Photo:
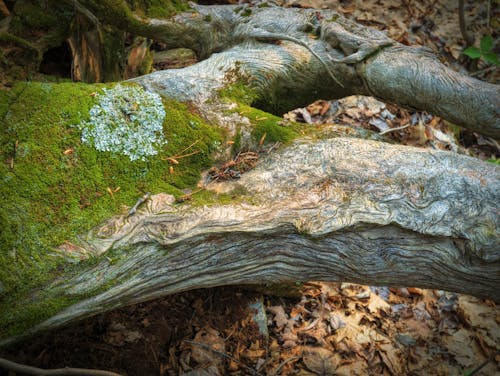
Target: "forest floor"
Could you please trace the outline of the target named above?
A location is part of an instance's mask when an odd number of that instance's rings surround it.
[[[113,371],[123,375],[437,375],[492,375],[500,373],[500,308],[493,302],[459,294],[408,287],[404,288],[374,287],[343,283],[308,282],[300,285],[291,285],[288,294],[268,294],[243,287],[224,287],[191,291],[105,313],[39,336],[0,352],[0,356],[22,363],[44,368],[79,367]],[[498,160],[499,146],[496,141],[470,132],[459,131],[442,120],[429,114],[412,112],[365,97],[351,97],[336,101],[319,101],[286,114],[286,118],[319,127],[331,123],[386,133],[396,142],[415,146],[450,150],[488,160]],[[278,0],[279,5],[320,8],[329,7],[358,22],[387,31],[388,35],[402,43],[430,47],[448,66],[463,71],[472,66],[460,54],[464,47],[458,23],[457,0],[416,1],[374,0],[365,1],[311,0]],[[492,34],[492,23],[500,14],[487,11],[490,1],[476,1],[466,9],[466,15],[478,43],[482,35]],[[500,71],[480,62],[475,76],[498,84]]]

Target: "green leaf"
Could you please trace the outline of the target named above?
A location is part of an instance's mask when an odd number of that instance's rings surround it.
[[[493,52],[488,52],[483,54],[483,59],[487,62],[491,63],[498,66],[500,65],[500,62],[498,56]]]
[[[493,39],[491,35],[486,35],[481,39],[480,46],[481,51],[483,54],[490,51],[492,49],[493,45]]]
[[[463,51],[463,53],[473,59],[477,59],[481,57],[481,52],[478,48],[474,47],[469,47]]]

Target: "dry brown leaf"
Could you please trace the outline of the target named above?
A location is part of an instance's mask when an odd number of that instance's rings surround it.
[[[368,310],[372,313],[378,313],[380,309],[381,310],[387,312],[391,311],[390,310],[390,305],[379,296],[375,294],[371,294],[369,302],[367,306]]]
[[[424,294],[423,290],[419,288],[412,287],[408,287],[407,290],[410,294],[421,296]]]
[[[204,368],[195,369],[181,374],[181,376],[219,376],[220,374],[219,370],[218,369],[215,365],[211,365],[211,366]]]
[[[358,354],[362,352],[363,350],[362,346],[359,343],[352,340],[348,338],[344,338],[343,340],[335,345],[336,350],[340,353],[342,354],[349,355]]]
[[[379,354],[384,364],[388,368],[392,375],[402,375],[407,373],[403,365],[404,364],[401,352],[393,347],[393,344],[381,344],[377,346],[379,350]]]
[[[242,357],[245,358],[255,361],[260,358],[266,357],[265,356],[266,352],[265,349],[245,349],[241,354]]]
[[[365,361],[360,359],[356,359],[347,364],[343,364],[336,369],[335,374],[337,376],[363,376],[371,374],[368,369],[367,365]]]
[[[309,347],[304,350],[303,361],[306,367],[316,375],[334,375],[338,364],[340,360],[340,356],[327,349],[319,347]]]
[[[475,343],[471,334],[467,329],[461,329],[451,335],[445,335],[443,338],[443,342],[445,343],[448,350],[453,355],[455,359],[461,366],[466,367],[470,367],[477,363],[478,355],[477,351],[475,351],[478,347]]]
[[[405,327],[412,337],[422,339],[428,340],[432,338],[434,334],[434,332],[425,321],[417,320],[414,318],[410,318],[403,321],[403,326]]]
[[[284,310],[285,309],[281,306],[271,306],[266,309],[274,315],[273,321],[275,322],[277,328],[280,329],[284,328],[288,323],[288,317]]]
[[[206,327],[197,332],[193,340],[193,341],[208,346],[210,349],[193,343],[190,344],[191,350],[191,355],[193,359],[199,364],[211,363],[217,366],[222,362],[222,358],[214,354],[215,353],[209,349],[215,350],[223,353],[225,349],[225,344],[223,339],[219,336],[219,332],[214,329],[210,327]]]

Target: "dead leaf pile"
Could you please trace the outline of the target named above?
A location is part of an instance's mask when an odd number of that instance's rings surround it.
[[[267,328],[264,334],[254,322],[255,312],[248,311],[245,318],[228,328],[207,329],[201,327],[192,340],[195,345],[184,346],[184,356],[191,363],[181,362],[181,368],[191,376],[194,369],[205,369],[209,366],[216,366],[219,374],[300,375],[304,376],[325,375],[407,375],[414,374],[437,375],[460,374],[465,371],[474,369],[500,349],[499,309],[493,303],[462,295],[415,288],[396,288],[372,287],[345,283],[341,284],[312,282],[304,285],[303,295],[300,300],[286,300],[272,297],[266,298]],[[500,371],[499,364],[494,361],[487,364],[477,375],[492,375]],[[219,352],[198,348],[201,342]],[[252,328],[252,335],[248,336],[248,328]]]

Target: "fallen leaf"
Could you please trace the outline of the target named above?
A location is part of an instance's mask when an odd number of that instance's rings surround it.
[[[379,352],[380,357],[385,365],[390,371],[392,375],[402,375],[407,373],[403,366],[402,355],[400,351],[394,348],[392,344],[380,344],[382,345],[377,345]]]
[[[341,316],[330,313],[329,320],[330,325],[333,330],[337,330],[346,326],[346,324],[344,320],[343,320]]]
[[[317,375],[334,375],[338,364],[340,359],[340,357],[331,351],[321,347],[309,347],[304,350],[304,354],[302,359],[306,367],[311,371]]]
[[[218,369],[215,365],[211,365],[211,366],[205,368],[205,367],[197,369],[182,373],[181,376],[219,376],[220,374],[219,370]]]
[[[367,306],[367,307],[370,312],[374,314],[378,313],[381,310],[385,312],[387,312],[391,309],[390,305],[379,296],[375,294],[371,294],[369,302]]]
[[[205,327],[196,333],[193,341],[204,345],[206,346],[199,345],[195,343],[190,343],[192,360],[193,359],[199,364],[211,363],[217,366],[222,362],[222,358],[214,353],[211,349],[224,353],[225,345],[223,338],[219,337],[219,332],[210,327]]]
[[[457,362],[464,367],[469,367],[477,363],[477,353],[473,350],[474,346],[474,342],[472,337],[468,330],[464,329],[461,329],[451,335],[445,335],[443,338],[443,342],[445,343],[448,350],[454,357]]]
[[[271,306],[266,309],[274,315],[273,321],[275,322],[277,328],[280,329],[286,326],[288,322],[288,317],[284,310],[285,309],[281,306]]]

